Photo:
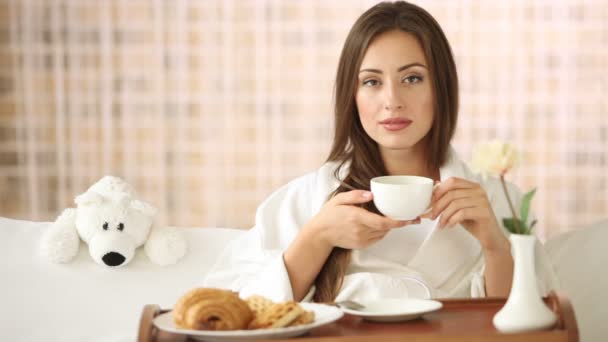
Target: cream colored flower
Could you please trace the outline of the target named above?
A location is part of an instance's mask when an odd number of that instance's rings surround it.
[[[510,144],[498,140],[494,140],[489,142],[478,145],[473,149],[472,167],[475,171],[484,174],[492,174],[498,176],[503,175],[516,165],[518,158],[515,148]]]

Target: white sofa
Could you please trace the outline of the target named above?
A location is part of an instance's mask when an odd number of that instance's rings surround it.
[[[42,232],[50,227],[50,223],[22,221],[0,218],[1,281],[0,302],[3,306],[0,316],[0,341],[135,341],[141,310],[145,304],[158,304],[165,309],[171,307],[180,295],[198,284],[228,241],[242,234],[243,230],[215,228],[182,228],[190,248],[186,256],[178,265],[163,267],[152,264],[141,250],[137,250],[136,257],[129,265],[118,269],[107,269],[96,264],[89,256],[87,248],[81,248],[76,260],[67,264],[52,264],[41,258],[39,251],[39,242]],[[608,220],[592,227],[566,234],[548,242],[547,247],[564,290],[572,300],[583,342],[608,340],[608,325],[601,322],[606,316],[607,304],[608,276],[605,271],[608,260],[608,252],[602,245],[608,241]]]
[[[580,342],[608,341],[608,325],[606,321],[608,314],[608,247],[608,220],[603,220],[582,228],[560,235],[547,241],[545,247],[560,283],[560,287],[569,297],[574,308],[579,330]]]
[[[105,268],[95,263],[88,254],[87,246],[82,244],[77,257],[69,264],[53,264],[42,258],[39,251],[39,243],[42,232],[50,227],[51,223],[20,221],[0,218],[0,267],[2,278],[0,282],[0,302],[4,308],[0,313],[0,341],[105,341],[135,341],[141,312],[145,304],[158,304],[164,308],[171,308],[179,296],[199,283],[227,242],[243,232],[244,230],[211,228],[207,229],[187,228],[182,229],[189,249],[185,258],[176,265],[164,267],[153,264],[140,247],[131,263],[119,269]]]

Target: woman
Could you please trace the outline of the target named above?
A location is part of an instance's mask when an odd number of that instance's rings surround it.
[[[296,179],[274,193],[258,208],[255,227],[229,246],[205,281],[206,286],[226,287],[241,292],[241,296],[260,294],[276,300],[313,300],[319,302],[376,297],[414,296],[451,297],[508,296],[513,274],[513,262],[506,233],[497,218],[510,216],[499,182],[494,179],[483,180],[469,171],[449,146],[456,125],[458,101],[457,74],[450,47],[438,23],[423,8],[404,2],[378,4],[364,13],[355,23],[346,39],[338,65],[335,93],[335,138],[327,162],[317,171]],[[439,181],[433,193],[430,213],[412,221],[400,222],[380,215],[372,201],[370,178],[384,175],[419,175]],[[431,292],[420,294],[420,283]]]

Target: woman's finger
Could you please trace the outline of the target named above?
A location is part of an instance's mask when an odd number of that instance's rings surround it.
[[[473,221],[477,220],[482,217],[481,208],[479,207],[475,207],[471,208],[464,208],[457,211],[448,219],[445,226],[448,227],[454,226],[457,224],[461,224],[465,221],[469,220]]]
[[[460,210],[474,208],[480,204],[478,200],[471,198],[461,198],[451,202],[445,209],[441,214],[441,218],[439,222],[439,227],[442,228],[446,226],[449,221],[456,212]]]
[[[352,191],[343,192],[336,195],[330,200],[333,204],[338,205],[349,205],[365,203],[371,201],[373,197],[372,193],[370,191],[362,190],[350,190]]]
[[[358,212],[358,221],[362,224],[371,228],[385,231],[393,228],[397,228],[405,226],[409,221],[404,221],[394,220],[390,218],[379,215],[368,211],[364,209],[360,209]]]
[[[455,177],[451,177],[435,186],[433,191],[432,200],[436,200],[441,198],[447,192],[459,189],[469,189],[479,187],[479,183],[474,183],[467,180]]]
[[[421,222],[421,216],[418,217],[412,220],[401,221],[405,226],[415,224],[420,224]]]
[[[429,216],[433,220],[439,216],[448,206],[448,205],[454,201],[470,197],[475,194],[469,189],[459,189],[457,190],[453,190],[444,194],[441,198],[436,199],[432,204],[432,208],[431,213]]]

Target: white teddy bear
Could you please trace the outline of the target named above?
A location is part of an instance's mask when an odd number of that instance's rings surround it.
[[[186,244],[181,235],[174,229],[156,227],[156,209],[147,203],[134,198],[134,191],[126,182],[117,177],[105,176],[86,191],[75,198],[76,208],[65,209],[42,238],[41,245],[43,255],[54,263],[65,263],[70,261],[77,255],[81,239],[88,244],[90,255],[99,264],[110,267],[120,267],[130,262],[137,248],[145,244],[144,249],[149,258],[155,263],[161,265],[173,264],[183,257],[186,251]]]

